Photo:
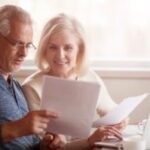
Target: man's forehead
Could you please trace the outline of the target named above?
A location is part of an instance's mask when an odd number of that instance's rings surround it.
[[[32,22],[30,22],[26,20],[21,20],[17,18],[13,18],[11,19],[10,20],[10,25],[14,26],[18,26],[21,25],[19,26],[26,25],[33,27],[32,26]]]
[[[32,25],[28,23],[25,23],[18,21],[13,20],[15,21],[11,22],[10,27],[10,34],[9,32],[8,37],[17,41],[21,41],[25,43],[32,42],[33,34],[33,32]]]
[[[29,29],[31,33],[33,29],[32,26],[32,24],[27,22],[17,21],[19,20],[14,20],[10,22],[10,28],[11,32],[15,32],[13,33],[18,32],[19,32],[23,30],[26,30],[28,27],[28,31]]]

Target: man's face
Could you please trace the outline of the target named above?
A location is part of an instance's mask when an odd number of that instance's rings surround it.
[[[0,68],[2,72],[8,73],[13,72],[19,69],[28,53],[28,50],[25,46],[27,45],[31,43],[32,43],[32,38],[33,34],[32,27],[30,24],[26,24],[15,20],[13,21],[12,21],[10,25],[11,29],[10,33],[5,37],[4,38],[1,34],[0,37]],[[19,48],[16,48],[16,43],[21,43],[23,46]]]

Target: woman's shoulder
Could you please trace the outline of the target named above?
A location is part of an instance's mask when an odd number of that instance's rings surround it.
[[[22,85],[29,85],[32,84],[30,85],[40,82],[42,82],[42,80],[44,73],[40,71],[36,71],[36,72],[27,77],[23,82]]]
[[[80,80],[87,81],[96,82],[100,82],[101,78],[100,77],[93,69],[89,69],[81,78],[80,76]]]

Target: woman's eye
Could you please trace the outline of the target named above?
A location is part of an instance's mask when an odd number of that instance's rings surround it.
[[[65,49],[66,50],[68,51],[73,49],[73,47],[71,46],[66,46]]]
[[[55,50],[58,48],[56,46],[52,45],[48,47],[50,48],[48,49]]]

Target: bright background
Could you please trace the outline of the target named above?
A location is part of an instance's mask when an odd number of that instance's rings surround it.
[[[145,93],[150,93],[150,0],[0,0],[0,5],[7,4],[13,4],[18,5],[29,11],[34,19],[35,27],[34,43],[37,45],[42,28],[46,21],[55,15],[63,12],[76,17],[82,24],[87,34],[89,50],[90,52],[90,58],[92,61],[92,66],[98,74],[103,80],[111,96],[116,102],[120,102],[123,99],[129,96],[133,96]],[[143,119],[147,116],[150,110],[150,95],[131,115],[130,122],[135,123]],[[25,64],[21,70],[15,74],[16,78],[21,82],[29,75],[35,71],[34,63],[33,62],[34,54],[32,53],[27,59]]]
[[[150,68],[150,10],[149,8],[150,4],[150,0],[43,0],[0,0],[0,5],[7,4],[13,4],[18,5],[22,7],[31,13],[34,20],[35,26],[35,30],[34,41],[35,45],[37,45],[42,28],[46,21],[55,15],[59,13],[66,13],[74,16],[81,22],[85,29],[87,36],[90,58],[96,67],[111,67],[115,66],[120,67],[138,67],[147,69]],[[33,60],[34,54],[32,53],[28,56],[28,60]]]

